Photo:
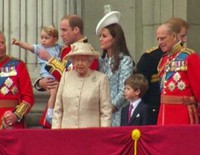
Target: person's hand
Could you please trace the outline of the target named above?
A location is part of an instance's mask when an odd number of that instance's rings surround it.
[[[53,89],[57,88],[58,84],[58,83],[55,79],[51,78],[43,78],[39,80],[39,86],[43,88],[44,89]]]
[[[6,111],[3,116],[4,120],[3,119],[4,123],[5,128],[6,127],[10,127],[16,123],[18,119],[16,115],[11,111]]]
[[[37,54],[39,58],[44,60],[47,61],[51,59],[51,55],[45,50],[39,50]]]
[[[117,109],[113,104],[112,106],[112,113],[114,113],[118,110]]]
[[[19,41],[18,41],[14,38],[12,38],[12,45],[19,45]]]

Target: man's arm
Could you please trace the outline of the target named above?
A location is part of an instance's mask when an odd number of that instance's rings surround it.
[[[49,53],[45,50],[40,50],[38,53],[38,57],[40,57],[42,59],[47,61],[47,63],[45,67],[45,68],[50,74],[54,76],[57,81],[60,81],[61,76],[64,71],[65,70],[67,61],[64,59],[58,60],[57,58],[51,57]]]
[[[58,83],[55,79],[49,78],[38,78],[34,83],[34,88],[39,91],[44,91],[48,89],[55,89],[57,87]]]

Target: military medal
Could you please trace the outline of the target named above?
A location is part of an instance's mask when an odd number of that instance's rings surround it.
[[[12,76],[16,76],[17,74],[17,72],[15,66],[11,67],[10,66],[9,75]]]
[[[3,67],[5,68],[1,68],[1,71],[0,76],[3,77],[16,76],[17,74],[16,68],[14,67]]]
[[[174,81],[178,82],[179,81],[181,76],[180,75],[178,72],[176,72],[173,77]]]
[[[171,92],[172,91],[175,89],[175,83],[174,82],[170,82],[168,86],[168,88]]]
[[[8,94],[9,90],[5,85],[4,87],[2,87],[0,91],[1,91],[1,93],[5,95]]]
[[[181,89],[181,91],[185,89],[186,87],[186,86],[185,82],[181,81],[179,82],[178,82],[177,86],[180,91]]]
[[[18,89],[15,85],[11,90],[13,95],[14,95],[18,93]]]
[[[11,87],[13,83],[12,79],[8,78],[5,80],[5,84],[9,89]]]

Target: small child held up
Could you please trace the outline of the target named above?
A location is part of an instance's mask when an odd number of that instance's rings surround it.
[[[44,78],[50,78],[55,79],[52,75],[47,72],[45,68],[46,62],[46,61],[39,58],[38,54],[40,50],[45,50],[53,57],[60,59],[60,52],[62,47],[57,43],[58,39],[58,31],[54,26],[50,25],[42,28],[40,35],[40,43],[31,45],[28,43],[16,40],[17,39],[13,38],[12,44],[20,47],[31,52],[37,56],[38,63],[40,64],[40,76]],[[53,115],[53,110],[56,96],[57,88],[48,90],[50,94],[50,97],[48,101],[48,107],[46,116],[46,120],[51,124],[52,119]]]
[[[125,80],[125,88],[124,93],[125,97],[129,104],[122,108],[121,115],[121,126],[146,125],[150,124],[149,123],[149,108],[141,99],[143,95],[144,95],[148,88],[148,82],[146,78],[141,74],[134,74]]]

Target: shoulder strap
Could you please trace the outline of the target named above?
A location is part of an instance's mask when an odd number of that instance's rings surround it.
[[[147,50],[146,49],[146,53],[150,53],[158,49],[160,47],[157,46],[155,46],[151,48]]]

